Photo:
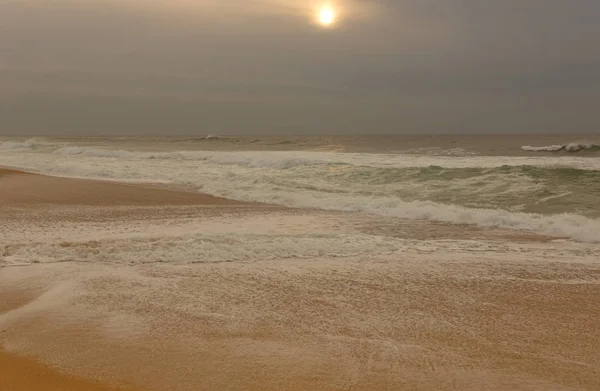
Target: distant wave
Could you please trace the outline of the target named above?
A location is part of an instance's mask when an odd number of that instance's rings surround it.
[[[522,146],[521,149],[525,151],[534,152],[557,152],[564,151],[569,152],[592,151],[600,151],[600,144],[593,143],[589,142],[576,142],[572,143],[552,145],[536,147],[537,146]]]
[[[95,157],[112,157],[117,158],[130,159],[135,158],[138,154],[133,152],[122,150],[118,150],[98,149],[89,147],[69,146],[65,146],[54,151],[53,154],[64,155],[77,155]]]
[[[162,152],[119,150],[114,150],[106,148],[84,147],[63,144],[48,152],[56,155],[79,156],[139,160],[198,161],[221,165],[238,166],[253,168],[289,169],[297,167],[322,165],[331,166],[345,165],[371,167],[390,168],[402,168],[440,166],[446,168],[465,168],[469,167],[488,168],[507,166],[554,166],[559,164],[563,167],[577,168],[584,170],[600,170],[600,161],[581,157],[564,158],[558,161],[554,158],[542,157],[496,157],[492,158],[475,156],[457,158],[453,156],[386,154],[365,154],[307,151],[241,151],[177,150]]]
[[[205,140],[218,141],[216,140],[223,141],[231,141],[234,139],[227,137],[221,136],[213,134],[210,134],[205,137]]]
[[[207,136],[203,137],[196,137],[188,139],[186,141],[193,142],[216,141],[229,142],[237,142],[240,140],[239,139],[231,137],[222,136],[215,134],[208,134]]]
[[[243,166],[253,168],[263,168],[286,169],[297,167],[324,164],[332,164],[332,162],[308,159],[304,158],[282,157],[278,155],[260,154],[253,153],[249,154],[229,152],[189,151],[159,152],[134,152],[123,150],[112,150],[73,146],[65,146],[54,151],[53,154],[64,155],[74,155],[107,158],[135,159],[140,160],[163,160],[202,161],[215,164],[224,165],[232,165]]]
[[[0,142],[0,150],[5,150],[26,149],[32,149],[38,146],[47,145],[47,144],[43,138],[31,138],[26,140],[20,141],[10,141]]]
[[[418,148],[406,150],[398,151],[405,154],[427,155],[432,156],[455,156],[459,157],[472,156],[479,154],[462,148],[454,148],[448,149],[437,147],[421,147],[423,148]]]

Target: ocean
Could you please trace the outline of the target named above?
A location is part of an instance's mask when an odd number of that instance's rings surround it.
[[[236,200],[332,211],[356,212],[374,216],[528,231],[560,238],[593,243],[600,243],[600,136],[588,135],[469,135],[294,137],[221,137],[212,135],[194,138],[161,137],[77,138],[0,138],[0,165],[50,175],[144,183],[187,189]]]

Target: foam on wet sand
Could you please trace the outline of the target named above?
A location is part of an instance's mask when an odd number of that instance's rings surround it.
[[[600,388],[600,337],[594,331],[600,319],[595,303],[600,291],[600,250],[597,245],[560,240],[524,232],[377,217],[359,214],[236,204],[200,194],[122,184],[67,179],[0,171],[0,344],[5,350],[0,359],[18,369],[31,364],[20,357],[34,357],[57,373],[66,373],[95,382],[129,384],[149,390],[274,389],[395,389],[444,390],[539,389],[552,390]],[[38,390],[52,390],[49,382],[41,382]]]

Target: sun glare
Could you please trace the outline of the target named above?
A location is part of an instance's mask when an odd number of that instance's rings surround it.
[[[319,11],[318,16],[318,20],[321,25],[326,27],[331,26],[336,23],[337,15],[336,10],[329,6],[323,6]]]

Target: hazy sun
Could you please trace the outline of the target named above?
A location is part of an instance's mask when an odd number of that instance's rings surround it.
[[[337,16],[336,10],[331,7],[327,6],[320,8],[318,15],[318,20],[321,25],[326,26],[330,26],[334,24],[336,22]]]

